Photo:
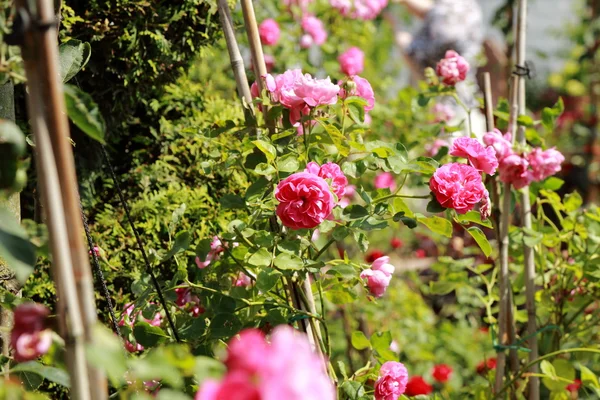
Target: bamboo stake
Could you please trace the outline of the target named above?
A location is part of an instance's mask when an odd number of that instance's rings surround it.
[[[532,362],[538,358],[538,346],[536,334],[537,330],[535,296],[535,278],[536,274],[533,248],[524,243],[524,267],[526,298],[526,305],[528,320],[527,324],[528,346],[531,351],[529,354],[529,361]],[[521,66],[525,66],[526,44],[527,0],[518,0],[518,7],[516,31],[516,65]],[[524,227],[528,229],[532,229],[531,208],[529,193],[529,187],[525,187],[521,191],[522,218]],[[539,378],[534,375],[538,373],[538,364],[534,362],[528,371],[532,374],[529,379],[529,400],[539,400],[540,396],[539,389]],[[523,76],[518,76],[518,108],[519,114],[526,114],[526,95],[525,80]],[[521,126],[518,130],[517,137],[519,144],[526,145],[525,132],[525,127]]]
[[[510,223],[511,183],[504,183],[503,188],[503,202],[501,211],[500,230],[500,257],[499,292],[498,341],[498,345],[506,345],[510,343],[511,329],[513,325],[512,320],[512,309],[510,293],[508,260],[509,246],[509,238],[508,234]],[[498,393],[502,390],[506,363],[506,351],[501,351],[497,353],[497,360],[494,392]],[[509,131],[514,132],[516,126],[517,112],[517,91],[515,86],[516,78],[513,78],[511,87],[513,88],[511,103],[513,107],[510,112]],[[514,134],[512,136],[514,142]]]
[[[65,356],[71,382],[70,396],[75,400],[91,400],[88,373],[88,368],[85,357],[84,338],[84,331],[73,270],[66,223],[60,190],[60,185],[50,137],[44,115],[43,97],[41,92],[37,74],[33,73],[35,69],[35,61],[25,57],[25,61],[28,78],[28,106],[35,138],[36,147],[36,165],[43,201],[46,211],[46,222],[48,227],[52,259],[52,272],[56,284],[59,327],[61,334],[65,341]],[[28,40],[32,39],[32,35],[28,35]]]
[[[68,140],[69,130],[64,99],[63,87],[60,78],[58,62],[58,47],[53,0],[35,0],[37,15],[30,11],[25,0],[18,0],[18,6],[28,10],[32,20],[38,26],[28,30],[25,48],[30,59],[26,66],[28,78],[34,77],[36,96],[46,101],[35,109],[43,113],[54,156],[59,184],[51,190],[57,190],[62,196],[62,204],[68,238],[66,242],[69,246],[72,265],[77,291],[80,315],[86,342],[92,341],[92,330],[97,321],[97,314],[94,299],[93,282],[87,253],[82,234],[83,228],[79,206],[79,199],[72,147]],[[90,366],[88,369],[92,395],[92,399],[105,400],[108,397],[106,379],[101,371]]]
[[[241,0],[242,10],[247,35],[250,47],[252,62],[259,90],[261,93],[265,89],[263,81],[259,78],[267,74],[266,66],[257,24],[253,6],[252,0]]]
[[[486,116],[486,128],[488,132],[492,132],[495,128],[493,111],[493,99],[491,85],[491,78],[489,72],[484,72],[484,104]]]
[[[218,10],[222,28],[225,36],[231,67],[235,77],[238,94],[244,105],[244,111],[252,115],[247,115],[246,118],[250,117],[254,120],[254,111],[252,107],[252,97],[245,70],[244,64],[235,35],[233,27],[232,19],[227,0],[218,0]]]

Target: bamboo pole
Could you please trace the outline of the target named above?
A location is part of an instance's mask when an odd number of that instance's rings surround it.
[[[88,373],[88,368],[85,357],[84,338],[84,331],[73,270],[66,223],[60,190],[60,185],[49,133],[44,114],[43,98],[35,68],[35,60],[27,57],[24,52],[29,89],[28,106],[36,144],[36,165],[43,201],[46,211],[46,221],[48,228],[52,258],[52,272],[56,284],[59,327],[61,335],[65,341],[65,356],[71,382],[70,396],[73,400],[91,400]],[[28,35],[27,40],[33,39],[32,35]]]
[[[528,347],[531,350],[529,354],[529,361],[532,362],[538,358],[538,345],[536,333],[537,329],[535,295],[536,290],[535,285],[535,278],[536,274],[533,248],[524,243],[524,266],[526,301],[526,307],[528,319],[527,325]],[[521,66],[525,66],[526,46],[527,0],[518,0],[517,22],[516,29],[516,65]],[[524,229],[532,229],[531,207],[529,193],[529,187],[526,187],[521,190],[521,197],[522,217]],[[539,389],[539,378],[534,375],[538,373],[538,364],[534,362],[528,371],[532,374],[529,379],[529,400],[539,400],[540,396]],[[526,114],[526,82],[523,76],[517,76],[518,82],[518,110],[519,114]],[[525,132],[525,127],[521,126],[518,130],[517,135],[517,140],[519,144],[526,145]]]
[[[248,121],[248,117],[254,118],[254,111],[252,107],[252,97],[245,70],[244,64],[235,35],[233,27],[232,19],[227,0],[218,0],[218,10],[222,28],[226,42],[230,60],[231,67],[233,71],[239,96],[245,104],[244,105],[245,112],[251,113],[245,117]]]
[[[36,103],[44,99],[44,104],[36,104],[34,111],[43,115],[35,118],[42,118],[50,138],[59,184],[45,190],[55,190],[62,196],[61,207],[65,220],[70,257],[77,292],[78,306],[86,343],[92,341],[92,330],[97,321],[97,314],[94,299],[93,282],[88,257],[83,237],[83,228],[80,211],[76,176],[72,148],[68,138],[70,134],[66,112],[62,82],[59,75],[57,34],[55,19],[54,4],[52,0],[35,0],[36,13],[32,12],[26,0],[17,0],[17,6],[28,11],[35,26],[26,31],[26,41],[23,49],[27,56],[26,69],[28,79],[34,84],[29,86],[35,93],[30,92],[30,97],[37,96]],[[90,387],[85,389],[91,392],[91,399],[104,400],[108,397],[106,379],[100,370],[89,366],[88,370]],[[73,305],[68,303],[67,313],[74,314]],[[48,210],[47,214],[57,212]]]
[[[250,47],[254,71],[257,78],[257,82],[260,93],[265,89],[264,82],[259,78],[267,74],[266,66],[257,24],[253,6],[252,0],[241,0],[242,10],[247,35]]]

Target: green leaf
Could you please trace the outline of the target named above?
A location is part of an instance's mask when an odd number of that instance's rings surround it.
[[[193,400],[189,396],[181,392],[166,388],[162,388],[164,389],[160,389],[155,397],[156,400]]]
[[[524,115],[519,115],[517,119],[518,126],[519,125],[527,127],[531,127],[534,126],[534,122],[532,118],[530,116]]]
[[[465,214],[457,214],[455,218],[458,223],[464,224],[475,223],[483,226],[489,228],[493,228],[492,222],[489,220],[482,221],[480,212],[474,211],[470,211]]]
[[[389,331],[383,332],[378,332],[372,335],[370,341],[376,357],[378,361],[382,362],[388,361],[397,360],[397,355],[390,350],[390,346],[392,341],[391,335]]]
[[[270,268],[266,268],[261,270],[258,275],[256,281],[256,287],[264,293],[266,293],[275,287],[279,281],[280,277],[282,276],[281,272],[277,271],[276,269]]]
[[[555,191],[560,189],[563,185],[565,181],[561,179],[556,177],[548,177],[542,184],[542,188],[546,189],[547,190],[551,190]]]
[[[69,85],[64,85],[65,99],[68,117],[72,120],[75,125],[91,138],[105,145],[105,139],[106,126],[97,104],[93,100],[91,96],[76,87]]]
[[[432,232],[440,234],[449,238],[452,237],[452,226],[451,222],[446,219],[437,216],[425,217],[418,215],[417,218],[418,221],[428,227]]]
[[[67,82],[77,74],[87,63],[91,55],[91,47],[89,43],[73,39],[72,39],[64,43],[59,46],[59,61],[60,73],[63,83]]]
[[[277,155],[277,152],[275,147],[271,144],[265,141],[261,140],[256,140],[251,142],[262,152],[263,153],[264,153],[268,160],[270,162],[274,161]]]
[[[563,205],[564,203],[565,210],[568,212],[577,210],[583,203],[581,196],[578,192],[575,191],[573,192],[565,195]]]
[[[347,381],[349,380],[343,382],[340,388],[345,395],[348,400],[358,400],[362,399],[365,394],[365,390],[363,384],[359,382],[355,381]]]
[[[404,215],[404,212],[398,212],[400,213],[396,213],[393,217],[394,222],[403,222],[409,229],[413,229],[416,228],[417,224],[417,220],[413,218],[408,217]]]
[[[0,158],[0,190],[13,188],[17,180],[19,168],[19,159],[24,155],[26,148],[26,143],[25,136],[17,125],[13,122],[9,120],[0,119],[0,154],[2,155]]]
[[[438,281],[430,281],[430,290],[431,294],[438,295],[445,295],[455,290],[460,286],[457,282]]]
[[[263,163],[259,163],[254,170],[255,173],[266,176],[271,175],[277,172],[275,168],[271,164]]]
[[[471,227],[466,230],[474,239],[477,243],[483,252],[486,257],[490,256],[492,252],[492,247],[485,235],[481,229],[477,227]]]
[[[232,194],[226,194],[219,199],[220,206],[226,209],[244,209],[246,206],[245,200],[239,196]]]
[[[276,256],[274,262],[275,266],[281,269],[286,270],[297,270],[302,269],[304,265],[302,259],[293,254],[285,253],[281,253]]]
[[[556,104],[551,108],[547,107],[542,110],[542,123],[547,132],[551,132],[554,131],[556,121],[561,114],[564,110],[564,101],[560,97]]]
[[[343,157],[347,157],[350,153],[350,146],[347,139],[340,131],[337,127],[331,124],[324,122],[321,123],[332,142],[336,147],[338,151]]]
[[[137,342],[145,347],[153,347],[170,337],[159,327],[151,325],[144,321],[137,321],[133,329],[133,333]]]
[[[6,209],[0,207],[0,257],[5,261],[7,266],[14,272],[16,277],[19,282],[24,283],[32,272],[36,261],[36,251],[35,247],[29,240],[27,234],[13,215]]]
[[[551,363],[546,360],[543,360],[540,365],[541,372],[547,377],[541,379],[543,383],[550,391],[564,391],[565,386],[571,381],[575,380],[575,371],[570,362],[564,359],[556,359]]]
[[[211,338],[216,339],[227,338],[231,337],[239,332],[242,328],[242,324],[238,317],[233,314],[225,313],[220,313],[213,318],[210,323],[210,334]]]
[[[272,258],[272,254],[268,250],[264,248],[260,248],[260,249],[250,256],[247,262],[252,266],[261,267],[267,267],[271,265]]]
[[[58,384],[65,387],[70,387],[70,381],[68,373],[64,370],[58,368],[47,366],[35,361],[31,361],[27,362],[18,364],[10,370],[11,373],[22,372],[33,373],[38,375],[45,379]]]
[[[352,303],[356,298],[356,294],[348,289],[341,287],[338,289],[333,289],[325,291],[325,297],[333,303],[339,305]]]
[[[403,199],[399,197],[395,197],[392,204],[393,208],[396,213],[403,212],[404,212],[404,215],[411,218],[414,217],[414,214]]]
[[[96,367],[104,371],[114,386],[119,387],[122,381],[124,384],[124,377],[127,370],[126,359],[126,355],[123,349],[123,345],[119,338],[108,328],[98,323],[93,330],[93,342],[87,346],[86,351],[87,359]]]
[[[581,373],[581,380],[584,385],[590,386],[595,388],[600,389],[600,385],[597,376],[588,368],[580,364],[579,368]]]
[[[177,234],[173,246],[164,257],[162,261],[167,260],[176,255],[188,249],[190,245],[191,241],[191,236],[188,231],[182,231]]]
[[[368,339],[362,331],[355,331],[352,333],[351,340],[352,346],[358,350],[363,350],[369,348],[371,345]]]
[[[300,165],[296,155],[292,154],[289,154],[277,160],[277,169],[281,172],[288,172],[292,173],[298,171]]]
[[[440,213],[446,210],[446,208],[441,205],[433,195],[432,198],[427,205],[426,210],[431,213]]]
[[[192,318],[189,323],[178,329],[178,333],[181,339],[186,340],[196,340],[203,335],[206,329],[206,323],[204,318],[200,317],[196,318]]]
[[[353,121],[360,124],[364,122],[365,118],[365,114],[364,105],[354,101],[349,101],[351,102],[346,101],[346,105],[348,110],[349,115]]]
[[[351,219],[357,219],[365,217],[369,215],[369,214],[368,210],[364,207],[360,205],[356,204],[355,204],[347,206],[343,211],[343,214],[347,216]]]
[[[343,226],[338,226],[333,230],[332,234],[333,238],[337,241],[341,241],[347,237],[350,233],[350,231],[347,227]]]

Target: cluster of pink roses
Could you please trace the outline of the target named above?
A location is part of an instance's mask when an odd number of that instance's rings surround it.
[[[202,306],[200,300],[198,296],[192,293],[190,288],[176,288],[175,290],[177,297],[175,304],[180,308],[190,313],[193,317],[197,317],[202,314],[203,314],[205,310]]]
[[[451,155],[467,158],[469,164],[455,163],[445,164],[436,171],[430,181],[430,188],[436,199],[443,207],[455,209],[458,213],[463,214],[473,209],[475,205],[481,202],[480,210],[483,219],[488,219],[491,209],[489,194],[482,181],[481,172],[492,175],[496,172],[498,164],[493,147],[485,147],[473,138],[462,137],[455,140],[450,150]]]
[[[387,0],[330,0],[330,5],[337,10],[344,16],[354,19],[367,20],[371,20],[377,17],[383,10],[387,6],[388,2]]]
[[[120,326],[126,326],[133,327],[137,318],[139,318],[141,314],[141,310],[134,314],[133,313],[135,306],[132,302],[125,305],[124,310],[122,314],[121,319],[118,324]],[[153,326],[160,327],[162,323],[162,316],[158,311],[151,320],[141,317],[144,321]],[[130,352],[143,351],[144,347],[140,343],[132,344],[129,340],[125,340],[125,346],[126,350]]]
[[[395,267],[389,263],[390,259],[388,256],[382,256],[373,261],[371,268],[363,270],[360,275],[361,278],[367,280],[367,286],[371,294],[376,298],[382,297],[390,283],[393,274],[395,270]]]
[[[436,67],[436,74],[442,79],[442,83],[449,86],[453,86],[456,84],[465,80],[470,67],[468,62],[454,50],[449,50],[445,53],[445,57],[439,61]]]
[[[46,322],[49,312],[48,308],[42,305],[34,303],[23,303],[15,308],[14,313],[14,325],[11,334],[10,342],[11,346],[14,351],[14,359],[19,362],[31,361],[48,352],[52,342],[52,333],[50,329],[47,329]]]
[[[204,381],[194,400],[212,400],[235,399],[262,400],[334,400],[336,396],[335,389],[326,373],[322,357],[314,353],[306,337],[287,325],[275,327],[270,338],[270,343],[266,341],[264,334],[256,329],[248,329],[243,331],[229,342],[228,353],[226,361],[227,373],[221,381],[210,380]]]
[[[322,21],[313,15],[309,14],[305,14],[302,18],[301,22],[301,26],[303,30],[304,34],[300,37],[300,46],[303,48],[308,48],[314,45],[320,46],[326,42],[327,38],[327,33],[325,29]]]
[[[517,190],[529,185],[533,181],[541,181],[561,170],[561,165],[564,161],[564,156],[553,147],[544,151],[539,148],[535,148],[528,153],[519,154],[513,151],[510,134],[503,135],[499,130],[495,129],[493,132],[489,132],[484,135],[483,142],[494,148],[499,165],[499,179],[503,182],[512,184]]]
[[[348,182],[345,176],[337,164],[329,162],[320,166],[314,162],[310,162],[303,172],[294,173],[280,182],[276,188],[274,194],[279,203],[276,209],[277,214],[284,225],[292,229],[309,229],[317,227],[330,215],[332,210],[345,193]]]

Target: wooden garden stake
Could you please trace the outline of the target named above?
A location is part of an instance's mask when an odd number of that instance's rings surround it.
[[[535,296],[535,278],[536,274],[533,248],[524,243],[524,266],[526,301],[526,307],[528,319],[527,325],[528,347],[530,349],[529,360],[531,362],[538,359],[538,346],[536,334],[537,330]],[[516,65],[518,69],[525,70],[526,40],[527,0],[519,0],[518,5],[516,31]],[[527,186],[521,190],[521,203],[523,227],[527,229],[532,229],[531,208],[529,193],[529,187]],[[534,362],[528,371],[532,374],[529,379],[529,400],[539,400],[540,396],[539,389],[539,378],[534,375],[538,373],[538,366]],[[518,113],[522,115],[526,114],[526,100],[525,77],[521,75],[517,75],[518,101]],[[517,133],[517,140],[519,144],[526,145],[525,132],[525,126],[519,126]]]
[[[59,271],[56,276],[58,288],[64,293],[60,301],[66,306],[67,320],[67,330],[64,334],[69,341],[74,329],[73,322],[77,320],[82,329],[86,342],[91,341],[92,329],[97,321],[97,317],[91,272],[86,247],[83,240],[83,228],[79,206],[79,200],[72,148],[69,139],[69,129],[64,100],[63,88],[58,65],[58,47],[53,0],[35,0],[35,13],[29,7],[30,1],[18,0],[16,7],[27,12],[31,22],[25,28],[23,52],[29,85],[29,103],[30,113],[35,122],[37,148],[40,156],[51,149],[52,154],[43,156],[44,167],[40,174],[50,174],[48,167],[57,173],[57,180],[45,181],[46,212],[49,224],[52,216],[54,228],[49,231],[58,236],[53,239],[56,245],[54,252],[65,251],[61,246],[68,246],[69,258],[62,255],[57,264]],[[78,369],[72,372],[71,379],[85,386],[77,389],[77,398],[107,399],[106,379],[101,371],[90,366],[82,370],[80,365],[81,359],[85,360],[84,354],[78,352],[74,356]],[[76,287],[76,294],[74,298],[68,286],[73,280]],[[89,373],[89,378],[83,379],[80,375],[84,372]],[[62,236],[61,229],[66,229],[66,237]],[[57,195],[61,201],[53,199]]]
[[[225,36],[231,66],[235,77],[238,94],[244,105],[245,113],[252,114],[246,116],[247,121],[250,116],[254,120],[254,111],[252,105],[252,97],[245,70],[244,63],[238,45],[233,27],[232,19],[227,0],[218,0],[218,10],[222,28]]]
[[[241,0],[242,10],[247,35],[250,47],[252,62],[257,83],[259,90],[261,93],[265,88],[261,77],[267,74],[266,66],[255,15],[252,0]]]

